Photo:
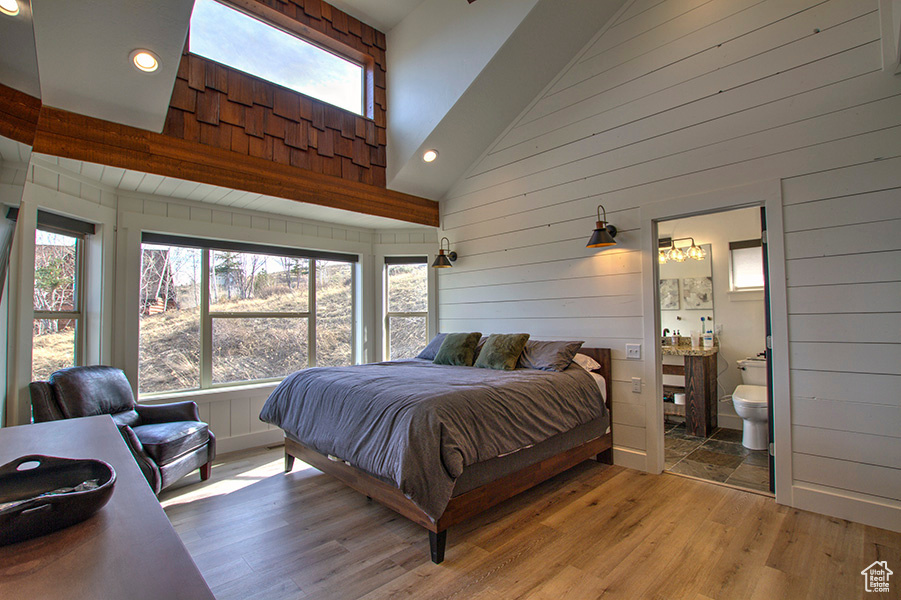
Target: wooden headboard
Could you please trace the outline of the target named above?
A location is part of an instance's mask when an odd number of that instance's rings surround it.
[[[595,360],[600,364],[600,368],[593,371],[604,377],[606,388],[606,402],[608,409],[612,409],[612,367],[611,350],[608,348],[592,348],[582,347],[579,352]]]

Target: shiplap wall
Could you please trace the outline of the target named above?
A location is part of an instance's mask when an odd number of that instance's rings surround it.
[[[653,365],[625,359],[624,344],[641,342],[652,315],[643,314],[639,208],[654,202],[760,181],[783,180],[791,343],[794,503],[863,520],[861,506],[877,507],[895,521],[881,526],[901,527],[901,387],[899,224],[901,196],[901,81],[882,72],[877,0],[635,0],[579,54],[442,200],[442,227],[461,259],[438,277],[440,330],[525,331],[539,338],[576,338],[614,349],[614,437],[618,461],[642,467],[647,421],[654,405]],[[599,252],[584,249],[599,201],[606,206],[608,217],[620,230],[617,247]],[[643,394],[629,390],[632,376],[646,377]]]

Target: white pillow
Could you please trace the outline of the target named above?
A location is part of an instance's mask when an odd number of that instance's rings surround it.
[[[592,358],[584,354],[578,353],[573,357],[573,362],[577,364],[588,371],[592,371],[600,368],[602,366]]]

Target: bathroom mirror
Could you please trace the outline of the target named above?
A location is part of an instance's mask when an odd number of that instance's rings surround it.
[[[701,317],[710,320],[714,319],[713,287],[712,276],[712,244],[701,244],[707,256],[700,260],[689,258],[682,263],[671,260],[659,265],[660,304],[661,328],[667,329],[672,333],[679,330],[683,336],[689,336],[692,331],[701,331]],[[715,330],[714,325],[708,328]]]

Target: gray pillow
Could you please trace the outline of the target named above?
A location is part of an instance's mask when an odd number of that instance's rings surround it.
[[[442,343],[433,361],[436,364],[440,364],[456,366],[472,366],[474,358],[475,350],[481,336],[481,332],[474,332],[472,333],[455,333],[447,334]]]
[[[570,365],[575,355],[584,343],[583,341],[546,341],[528,340],[519,360],[519,366],[524,368],[554,371],[563,371]]]
[[[428,360],[434,360],[447,334],[443,333],[438,333],[427,345],[416,357],[416,358]]]
[[[491,334],[486,341],[478,356],[474,366],[481,368],[486,368],[498,370],[514,370],[525,345],[529,338],[529,334]]]

